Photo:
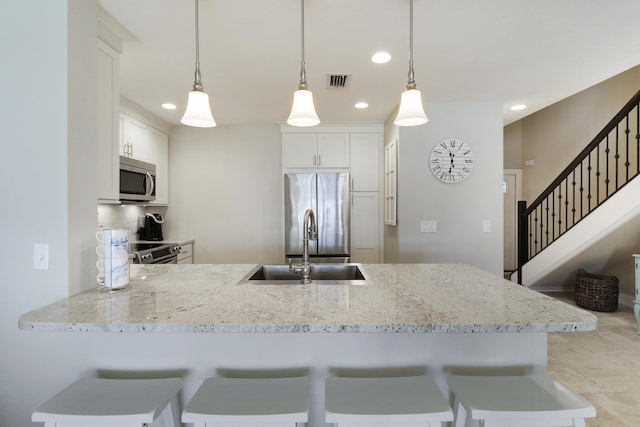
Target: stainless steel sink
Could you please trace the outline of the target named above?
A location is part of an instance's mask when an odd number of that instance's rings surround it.
[[[341,264],[311,264],[311,276],[312,284],[349,285],[365,285],[370,279],[360,264],[353,263]],[[300,284],[301,275],[289,270],[289,265],[285,264],[276,264],[274,265],[258,265],[240,280],[237,284],[258,284],[271,285],[275,284],[288,285]]]

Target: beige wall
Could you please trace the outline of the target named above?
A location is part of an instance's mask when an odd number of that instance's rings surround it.
[[[398,203],[397,227],[398,257],[392,262],[425,262],[464,263],[473,265],[495,274],[502,275],[503,267],[503,197],[502,193],[503,137],[502,106],[496,103],[430,103],[425,105],[430,122],[421,126],[399,128]],[[429,168],[429,155],[435,145],[446,138],[461,138],[472,148],[475,156],[475,165],[472,173],[465,181],[455,184],[445,184],[436,179]],[[437,221],[437,233],[422,233],[419,226],[422,220]],[[491,221],[491,232],[483,232],[483,221]],[[390,262],[385,252],[385,261]]]
[[[282,139],[279,126],[274,125],[257,126],[221,126],[205,129],[177,126],[171,129],[169,149],[170,167],[170,203],[166,213],[166,234],[183,238],[196,238],[194,262],[200,263],[284,263],[284,233],[282,155]]]
[[[504,152],[503,165],[504,169],[521,169],[524,167],[524,163],[522,159],[522,124],[520,120],[516,122],[504,127]]]
[[[528,116],[518,122],[505,127],[505,146],[510,147],[517,145],[518,138],[521,143],[521,158],[523,173],[523,198],[531,203],[597,134],[640,88],[640,65],[632,69]],[[509,154],[509,162],[515,161],[515,154],[505,148],[505,165]],[[528,160],[533,160],[535,165],[525,167],[523,163]]]

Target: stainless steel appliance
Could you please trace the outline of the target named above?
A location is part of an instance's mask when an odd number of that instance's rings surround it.
[[[141,202],[152,201],[156,198],[155,193],[156,165],[124,156],[120,156],[120,201],[137,201]]]
[[[136,264],[177,264],[177,257],[181,250],[180,245],[161,243],[136,243],[131,245],[131,251],[134,256],[133,262]]]
[[[350,262],[350,215],[349,192],[349,173],[305,173],[297,174],[285,174],[284,180],[285,194],[285,248],[286,262],[292,259],[301,258],[303,253],[303,223],[305,212],[309,208],[314,211],[317,228],[317,240],[309,242],[309,252],[310,262]]]
[[[149,241],[163,241],[162,225],[164,222],[164,218],[161,214],[157,213],[147,213],[141,217],[141,221],[143,225],[139,230],[138,233],[140,240]]]

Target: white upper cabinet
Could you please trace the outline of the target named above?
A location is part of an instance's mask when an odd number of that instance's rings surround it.
[[[168,171],[168,134],[149,126],[147,134],[150,142],[148,157],[150,163],[156,164],[156,200],[150,204],[168,205],[169,201],[168,186],[169,188]]]
[[[168,176],[169,172],[168,149],[168,136],[165,132],[161,131],[146,123],[121,112],[120,115],[120,141],[119,145],[120,155],[151,163],[156,166],[156,200],[149,203],[156,205],[167,205],[169,202],[168,189],[169,183]]]
[[[307,168],[312,168],[316,167],[317,157],[317,134],[285,134],[283,141],[284,163],[285,168],[292,168],[296,167]]]
[[[349,134],[334,134],[330,133],[326,134],[308,133],[292,133],[283,135],[284,168],[348,168],[350,164]]]
[[[146,124],[122,113],[120,115],[121,120],[120,121],[122,128],[120,145],[119,149],[120,155],[133,158],[139,160],[152,163],[150,158],[152,150],[150,146],[151,143],[147,134],[148,130]]]
[[[97,169],[97,200],[104,202],[115,201],[119,200],[119,171],[118,138],[119,85],[119,53],[101,39],[97,39]]]
[[[382,135],[378,133],[369,133],[363,134],[355,133],[350,135],[350,161],[351,183],[351,191],[379,191],[382,169],[381,157],[382,149]]]
[[[337,168],[348,168],[350,165],[350,151],[349,134],[332,134],[318,134],[318,167]]]

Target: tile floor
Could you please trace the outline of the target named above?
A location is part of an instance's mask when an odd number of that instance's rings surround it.
[[[592,403],[596,408],[598,417],[587,420],[587,427],[640,427],[640,337],[637,333],[638,326],[632,308],[628,306],[619,305],[618,311],[611,313],[591,312],[598,316],[598,328],[593,332],[548,333],[548,371]],[[550,295],[574,305],[573,293],[554,293]]]

